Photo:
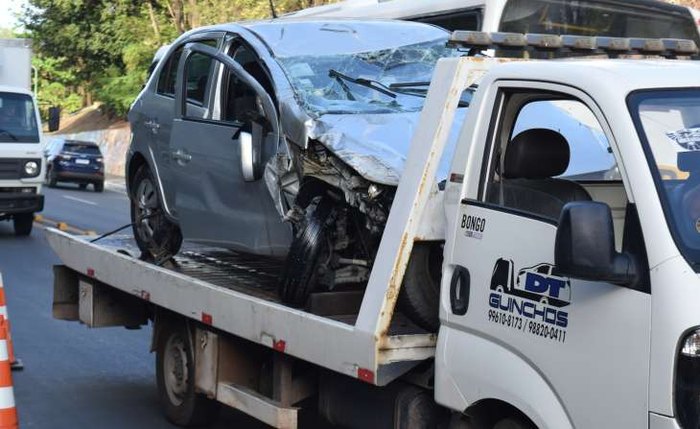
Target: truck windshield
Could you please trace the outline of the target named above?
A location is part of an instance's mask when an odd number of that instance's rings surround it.
[[[676,242],[685,257],[694,267],[696,271],[700,271],[700,89],[689,89],[685,90],[663,90],[638,92],[629,97],[628,102],[640,136],[646,148],[647,156],[651,164],[664,210]]]
[[[591,0],[572,1],[556,0],[510,0],[504,8],[499,30],[505,32],[570,34],[618,37],[673,38],[691,39],[700,44],[700,37],[690,12],[686,9],[664,4],[655,5],[650,2],[630,2]]]
[[[0,92],[0,143],[39,143],[39,133],[33,100],[29,95],[23,94]]]

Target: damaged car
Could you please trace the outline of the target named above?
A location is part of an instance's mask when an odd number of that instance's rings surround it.
[[[398,21],[323,20],[274,20],[208,27],[190,31],[170,45],[154,67],[148,82],[128,113],[133,136],[126,167],[134,236],[143,254],[159,262],[177,253],[184,239],[241,252],[286,260],[278,277],[281,300],[302,308],[313,292],[363,289],[366,285],[434,69],[438,59],[465,54],[447,46],[448,32],[430,25]],[[415,245],[400,298],[402,309],[415,323],[431,331],[437,327],[439,287],[442,258],[442,237],[439,230]],[[436,183],[446,178],[452,148],[443,156]]]

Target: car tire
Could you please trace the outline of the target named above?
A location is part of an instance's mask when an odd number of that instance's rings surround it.
[[[79,184],[79,189],[84,190],[87,188],[87,184]]]
[[[93,185],[94,191],[99,193],[103,192],[104,188],[104,182],[94,182]]]
[[[168,321],[159,334],[156,349],[156,373],[158,393],[163,411],[167,420],[176,425],[185,427],[198,426],[204,426],[212,423],[217,417],[220,406],[218,402],[196,392],[195,387],[195,378],[194,351],[192,347],[192,340],[185,323],[173,322]]]
[[[315,203],[311,203],[306,210],[306,221],[304,226],[296,233],[289,250],[279,283],[279,294],[283,302],[296,307],[304,306],[309,296],[315,288],[318,282],[318,271],[321,258],[330,251],[327,237],[329,220],[331,220],[334,213],[333,202],[328,198],[322,197]]]
[[[26,213],[24,214],[18,214],[13,217],[13,222],[14,232],[16,236],[30,236],[33,226],[34,217],[33,213]]]
[[[415,243],[406,269],[400,294],[398,300],[399,309],[419,326],[431,332],[436,332],[439,327],[439,303],[443,245],[439,243]]]
[[[182,237],[179,227],[167,219],[161,205],[155,181],[148,166],[144,165],[139,168],[131,180],[131,193],[130,197],[131,203],[131,218],[134,237],[137,245],[146,259],[154,259],[158,261],[166,260],[178,253],[182,242]]]
[[[52,188],[56,187],[57,183],[57,180],[54,173],[53,172],[53,168],[49,168],[49,169],[46,174],[46,179],[45,181],[48,187]]]

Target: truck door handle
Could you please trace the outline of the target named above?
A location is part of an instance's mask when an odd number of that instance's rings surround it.
[[[184,166],[184,165],[188,163],[192,160],[192,156],[188,153],[181,149],[179,149],[174,152],[172,152],[171,156],[173,160],[174,160],[179,164]]]
[[[450,300],[452,313],[461,316],[466,314],[469,306],[470,286],[470,272],[464,267],[460,266],[456,266],[454,270],[450,284]]]

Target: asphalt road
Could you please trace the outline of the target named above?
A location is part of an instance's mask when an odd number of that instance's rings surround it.
[[[23,371],[13,373],[16,398],[21,428],[173,428],[161,415],[155,383],[155,356],[149,353],[151,328],[130,331],[120,328],[89,329],[77,323],[53,320],[51,314],[52,290],[52,265],[59,262],[45,240],[43,227],[36,224],[31,237],[14,238],[11,222],[0,222],[0,271],[3,276],[16,353],[26,366]],[[80,190],[73,185],[53,189],[45,189],[46,207],[43,215],[48,219],[65,222],[74,227],[101,232],[110,230],[129,222],[128,201],[124,193],[115,191],[119,186],[110,186],[102,193]],[[224,410],[214,428],[259,428],[263,426],[230,410]]]

